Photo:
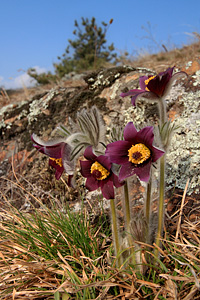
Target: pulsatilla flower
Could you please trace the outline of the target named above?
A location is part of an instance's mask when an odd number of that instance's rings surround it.
[[[105,155],[109,157],[111,162],[121,165],[119,176],[119,180],[121,181],[135,174],[139,177],[141,181],[148,182],[150,176],[150,172],[151,164],[157,161],[165,152],[156,148],[152,145],[154,140],[153,127],[151,126],[146,127],[137,132],[135,127],[131,121],[126,126],[124,130],[124,140],[117,141],[107,145]]]
[[[112,165],[108,157],[104,155],[97,156],[93,153],[92,148],[92,146],[90,146],[85,149],[84,156],[87,160],[85,161],[80,161],[81,167],[81,172],[82,176],[87,178],[86,183],[86,187],[89,191],[93,191],[99,188],[100,186],[103,196],[107,199],[114,199],[114,186],[119,187],[123,185],[123,183],[120,183],[118,179],[117,175],[114,174],[111,169]]]
[[[57,180],[59,180],[64,170],[66,171],[66,172],[69,176],[68,180],[68,184],[70,185],[74,169],[74,162],[70,160],[71,147],[61,139],[59,139],[52,141],[46,141],[48,142],[43,141],[37,136],[34,133],[31,137],[31,138],[34,144],[33,145],[38,151],[48,156],[49,156],[49,165],[56,169],[55,176]]]
[[[174,74],[173,73],[174,67],[170,68],[169,68],[164,72],[162,72],[157,75],[153,76],[152,75],[148,76],[143,76],[139,78],[140,89],[135,89],[131,90],[126,93],[121,93],[120,97],[121,96],[124,97],[128,96],[132,96],[131,99],[132,105],[135,106],[136,104],[136,99],[140,96],[144,98],[149,99],[153,101],[157,101],[161,98],[165,98],[169,92],[172,85],[178,78],[183,77],[188,75],[184,72],[178,72]]]

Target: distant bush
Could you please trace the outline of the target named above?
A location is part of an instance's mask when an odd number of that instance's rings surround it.
[[[51,72],[45,73],[46,72],[38,74],[37,75],[37,71],[33,68],[29,68],[31,69],[28,69],[27,74],[31,77],[35,79],[39,84],[46,84],[54,82],[56,82],[57,76],[52,74]]]
[[[95,69],[102,66],[108,62],[114,62],[117,56],[114,52],[114,47],[113,42],[110,46],[106,46],[106,35],[109,25],[113,22],[112,18],[108,24],[102,21],[102,27],[97,25],[94,16],[91,20],[81,17],[81,27],[75,19],[75,29],[72,33],[76,36],[75,40],[68,39],[69,44],[66,49],[62,57],[58,57],[60,63],[54,65],[56,73],[59,77],[63,77],[66,74],[72,71],[80,72],[84,70]],[[69,54],[72,53],[72,56]]]
[[[103,66],[109,62],[116,63],[117,55],[114,51],[114,47],[113,42],[111,45],[107,46],[106,34],[109,27],[113,20],[112,18],[109,22],[109,24],[102,22],[102,27],[97,25],[94,16],[91,20],[81,17],[81,27],[75,19],[75,29],[72,33],[76,36],[75,40],[68,39],[69,44],[65,50],[65,52],[62,57],[58,57],[59,63],[54,64],[55,72],[55,76],[51,72],[38,74],[34,68],[31,68],[27,71],[28,75],[35,79],[39,84],[45,84],[55,82],[57,78],[61,78],[65,75],[73,71],[80,72],[86,70],[95,69]]]

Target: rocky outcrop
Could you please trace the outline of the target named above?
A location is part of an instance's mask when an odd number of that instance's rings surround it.
[[[38,94],[31,98],[25,101],[17,103],[12,103],[0,109],[0,134],[1,138],[0,165],[0,176],[7,176],[11,167],[11,159],[14,155],[14,161],[17,160],[20,167],[23,171],[24,177],[28,174],[43,174],[43,188],[45,179],[47,175],[44,170],[47,166],[45,157],[38,153],[33,149],[30,137],[32,133],[49,139],[55,135],[55,128],[61,123],[67,125],[69,117],[76,120],[76,113],[85,107],[89,108],[95,104],[102,113],[105,122],[109,130],[112,125],[119,125],[124,126],[127,122],[132,121],[139,128],[145,125],[154,123],[157,119],[157,107],[153,104],[149,105],[139,100],[137,107],[132,107],[129,97],[122,99],[119,93],[138,87],[139,76],[155,73],[153,71],[143,68],[135,68],[127,66],[121,66],[89,73],[84,77],[85,83],[79,86],[71,85],[63,87],[57,86]],[[173,119],[179,127],[172,140],[171,147],[168,154],[167,171],[167,182],[169,189],[175,185],[179,188],[184,189],[187,179],[190,178],[190,185],[189,192],[199,193],[200,179],[199,169],[200,155],[199,145],[200,135],[200,115],[199,111],[200,105],[200,73],[197,71],[188,78],[177,83],[172,90],[169,98],[167,101],[169,118]]]

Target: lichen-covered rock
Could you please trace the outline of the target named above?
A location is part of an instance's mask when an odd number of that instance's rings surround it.
[[[190,179],[190,183],[188,191],[190,194],[194,191],[199,194],[200,182],[200,91],[198,90],[195,92],[183,92],[181,97],[177,100],[182,107],[183,107],[181,115],[176,117],[174,121],[178,128],[173,137],[171,142],[171,146],[168,152],[167,157],[167,181],[170,187],[175,184],[178,188],[184,189],[186,184],[187,180]]]
[[[153,71],[143,68],[134,68],[127,66],[122,66],[91,73],[84,77],[86,84],[79,87],[65,86],[67,87],[55,87],[26,101],[16,104],[11,104],[0,109],[0,119],[1,151],[0,158],[4,169],[3,173],[5,176],[5,166],[13,152],[7,149],[13,149],[10,143],[17,142],[17,151],[22,151],[25,149],[29,151],[33,151],[32,144],[30,137],[33,132],[44,138],[49,138],[54,135],[54,130],[60,123],[67,124],[69,116],[75,120],[77,111],[80,111],[84,106],[89,108],[93,105],[96,105],[102,113],[109,133],[111,126],[125,126],[129,121],[133,121],[135,125],[138,129],[144,126],[155,124],[158,114],[157,106],[154,104],[148,104],[142,101],[138,101],[137,106],[133,108],[129,97],[121,98],[119,93],[139,87],[139,76],[152,74]],[[167,155],[167,188],[175,186],[184,190],[187,179],[190,178],[189,194],[193,192],[198,193],[200,184],[199,164],[200,160],[200,115],[199,111],[200,105],[199,70],[188,79],[178,82],[172,90],[169,99],[167,99],[169,117],[173,119],[175,123],[179,128],[172,138],[171,146]]]

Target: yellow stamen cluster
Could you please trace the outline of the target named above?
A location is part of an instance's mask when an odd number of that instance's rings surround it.
[[[128,151],[129,161],[130,161],[135,164],[140,164],[144,162],[151,156],[151,152],[148,147],[141,143],[140,143],[132,146]]]
[[[99,180],[103,180],[107,178],[109,176],[110,172],[99,163],[97,161],[93,163],[91,167],[91,175],[93,172],[97,172],[95,171],[99,172],[99,175],[101,176],[97,176],[96,179]]]
[[[62,158],[57,158],[59,159],[53,158],[49,158],[54,161],[55,161],[55,163],[61,167],[63,166],[62,162]]]
[[[152,76],[144,81],[144,82],[146,86],[145,90],[146,89],[148,92],[149,90],[147,86],[150,81],[156,77],[156,75],[154,76]]]

